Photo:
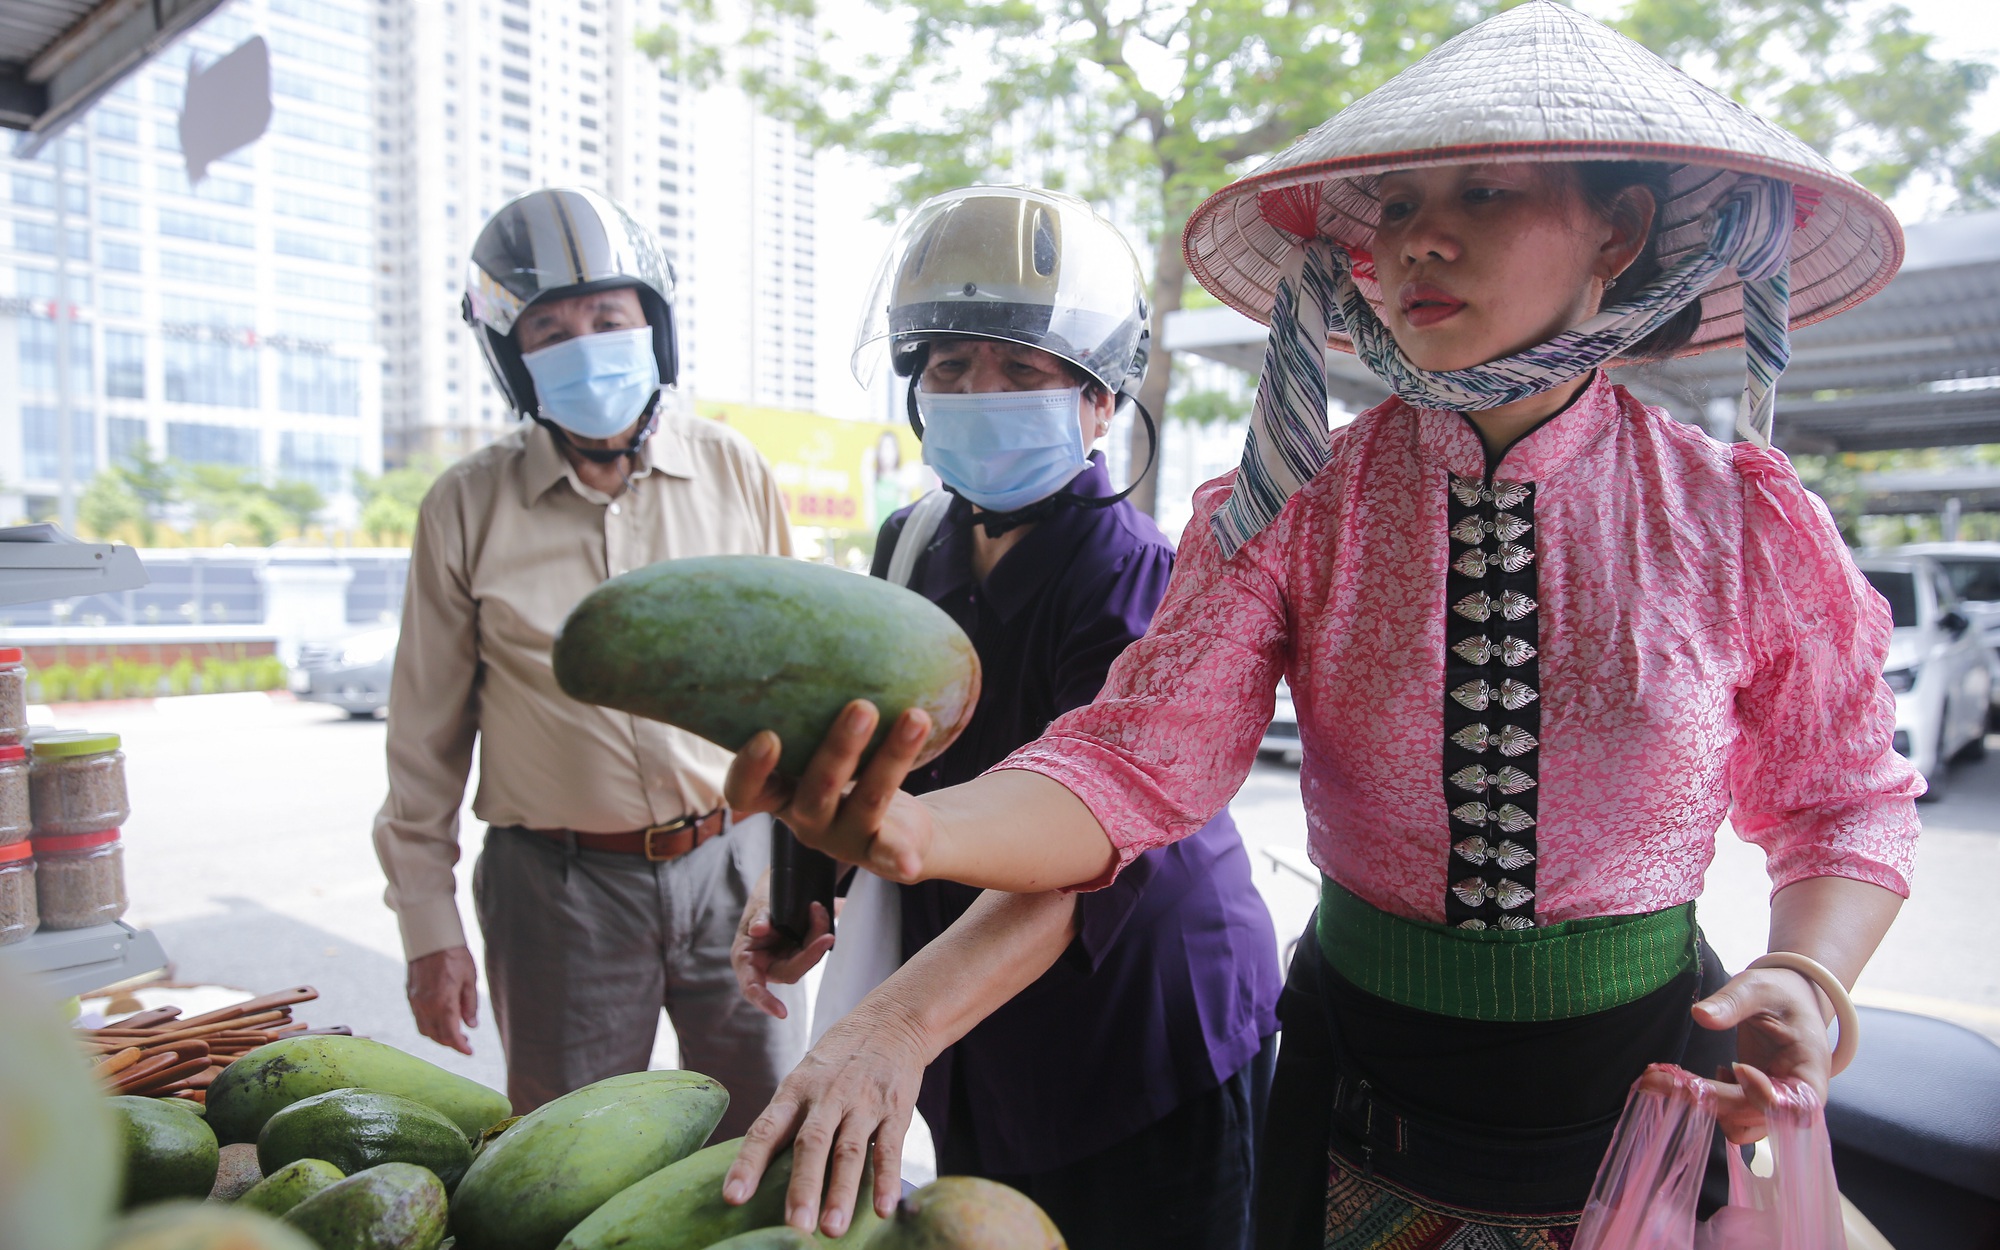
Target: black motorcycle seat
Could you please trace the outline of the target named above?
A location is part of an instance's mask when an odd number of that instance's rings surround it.
[[[1828,1132],[1835,1144],[2000,1201],[2000,1045],[1966,1028],[1927,1016],[1876,1008],[1860,1007],[1860,1049],[1852,1065],[1831,1083],[1827,1116]]]

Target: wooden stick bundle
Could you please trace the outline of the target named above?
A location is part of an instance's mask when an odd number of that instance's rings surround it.
[[[149,1009],[102,1028],[81,1032],[80,1038],[111,1093],[204,1100],[206,1090],[226,1066],[252,1050],[285,1037],[322,1034],[352,1035],[346,1027],[310,1029],[304,1022],[292,1018],[291,1007],[318,998],[312,986],[298,986],[183,1019],[180,1007],[166,1006]]]

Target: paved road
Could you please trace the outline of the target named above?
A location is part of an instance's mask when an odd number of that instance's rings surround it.
[[[62,723],[123,733],[135,811],[127,832],[132,921],[157,931],[183,980],[264,990],[299,983],[316,984],[323,998],[301,1014],[316,1023],[343,1023],[492,1084],[502,1083],[497,1038],[485,1022],[474,1034],[475,1055],[467,1060],[419,1038],[410,1024],[402,996],[403,965],[393,920],[385,907],[367,832],[384,788],[382,723],[350,721],[332,710],[254,694],[162,701],[156,705],[59,709]],[[1989,958],[2000,875],[2000,749],[1993,760],[1956,770],[1946,799],[1926,807],[1914,898],[1862,982],[1862,1000],[1949,1016],[2000,1039],[2000,968]],[[1298,863],[1305,833],[1296,768],[1260,762],[1234,804],[1283,942],[1299,933],[1313,904],[1313,887],[1259,853],[1268,847]],[[1728,964],[1737,966],[1761,951],[1767,912],[1760,854],[1725,835],[1703,899],[1703,923]],[[672,1039],[663,1031],[660,1058],[672,1055]]]

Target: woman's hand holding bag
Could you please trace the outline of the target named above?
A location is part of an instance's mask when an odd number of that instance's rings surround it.
[[[1729,1150],[1730,1203],[1707,1221],[1696,1223],[1695,1208],[1717,1120],[1717,1085],[1669,1065],[1654,1065],[1636,1082],[1594,1186],[1572,1250],[1847,1250],[1822,1101],[1811,1085],[1796,1079],[1771,1080],[1752,1067],[1737,1065],[1744,1095],[1758,1105],[1768,1125],[1775,1170],[1770,1178],[1754,1176],[1738,1150]]]

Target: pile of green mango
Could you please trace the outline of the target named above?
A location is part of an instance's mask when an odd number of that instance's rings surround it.
[[[949,1177],[907,1198],[887,1222],[865,1205],[838,1240],[780,1228],[792,1156],[776,1157],[751,1199],[734,1207],[721,1199],[722,1182],[742,1143],[738,1139],[703,1148],[730,1101],[719,1082],[691,1071],[646,1072],[609,1078],[514,1118],[504,1095],[387,1046],[341,1035],[284,1039],[253,1051],[223,1071],[208,1089],[205,1106],[176,1099],[111,1098],[124,1146],[124,1205],[130,1213],[103,1250],[630,1250],[1061,1250],[1062,1241],[1040,1210],[1015,1191],[988,1182]],[[250,1149],[263,1176],[229,1206],[185,1201],[212,1196],[221,1148]]]

